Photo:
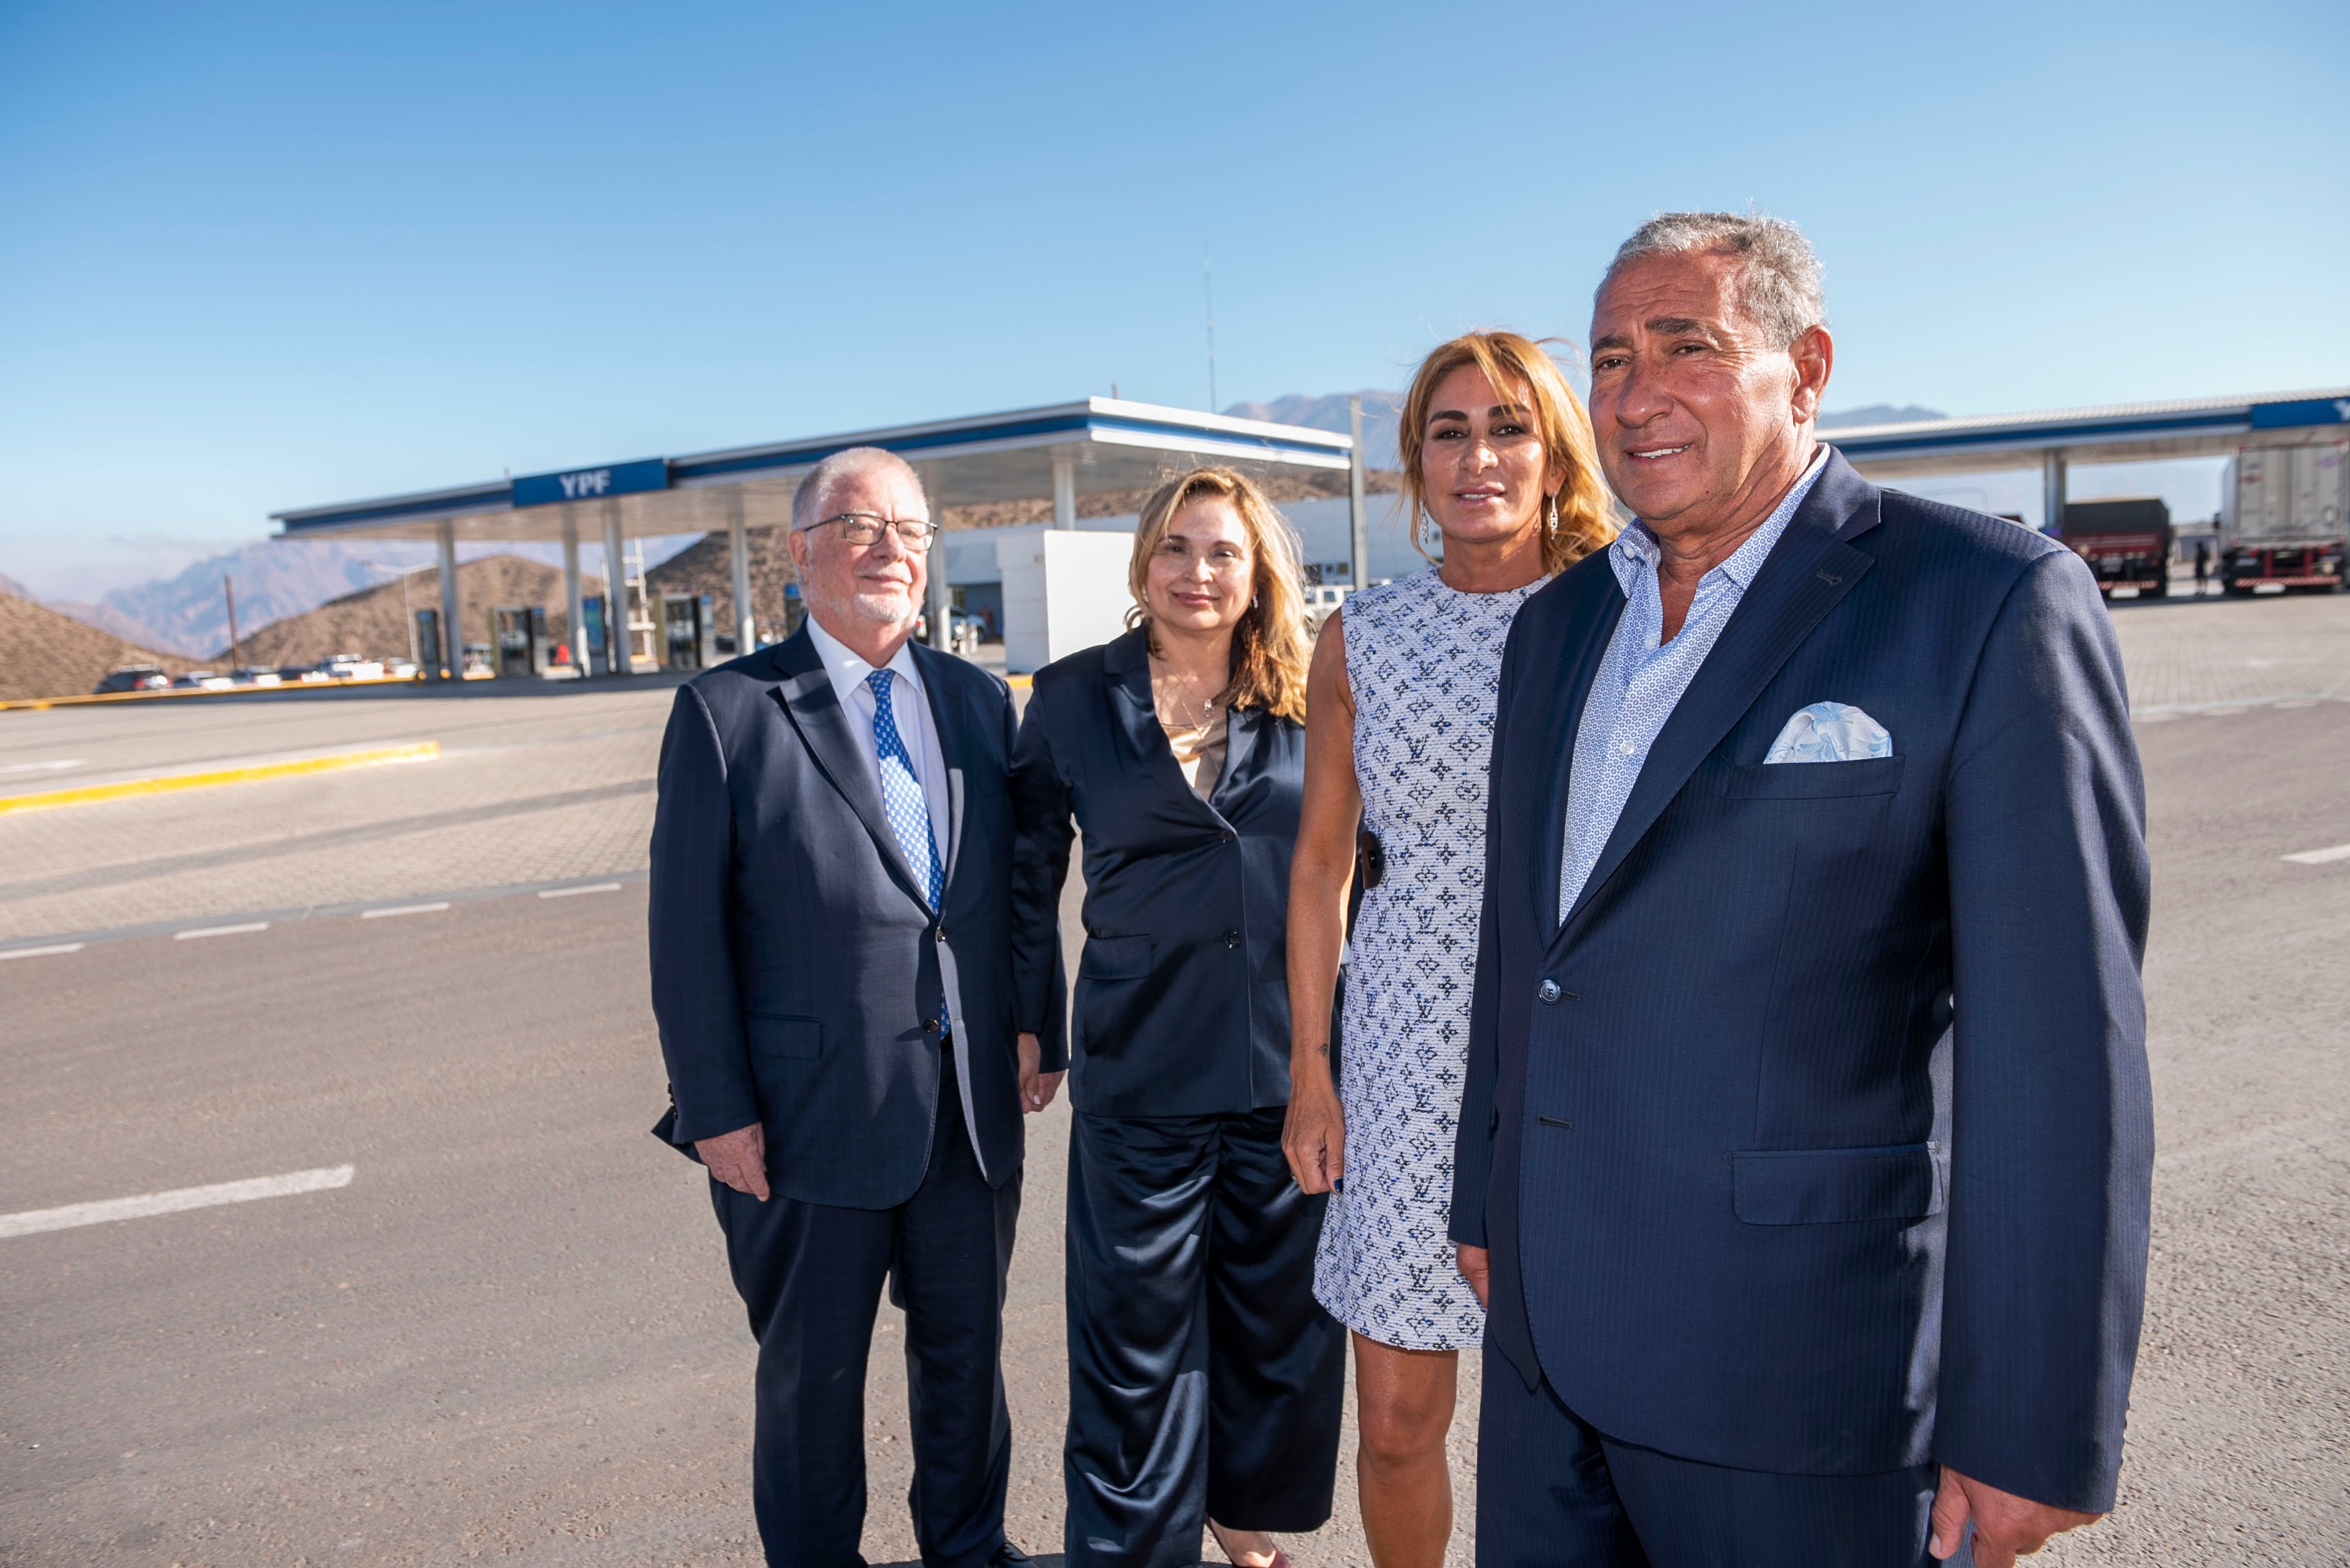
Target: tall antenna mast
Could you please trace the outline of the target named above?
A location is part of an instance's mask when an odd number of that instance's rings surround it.
[[[1207,364],[1210,397],[1208,410],[1212,413],[1217,410],[1213,307],[1212,301],[1212,269],[1211,246],[1203,241],[1203,280],[1205,291],[1207,343]]]

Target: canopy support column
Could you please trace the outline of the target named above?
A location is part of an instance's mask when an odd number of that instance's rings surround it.
[[[756,647],[755,625],[745,513],[742,493],[738,488],[730,492],[728,514],[732,587],[734,610],[737,657],[752,652]]]
[[[606,590],[605,618],[606,674],[615,676],[631,674],[630,637],[621,516],[618,502],[608,501],[604,504],[604,540]]]
[[[941,532],[933,536],[931,550],[925,558],[928,645],[939,650],[951,650],[952,646],[951,618],[951,595],[947,568],[947,555],[943,535],[943,471],[937,463],[924,465],[920,476],[933,521],[941,524]],[[1056,488],[1058,469],[1056,459]]]
[[[436,536],[441,607],[440,656],[449,680],[462,680],[464,672],[461,597],[457,571],[453,520],[443,518],[436,524]]]
[[[2043,532],[2054,537],[2061,535],[2067,487],[2067,470],[2064,451],[2060,448],[2049,448],[2043,452]]]
[[[1359,591],[1370,586],[1367,549],[1367,461],[1363,447],[1363,427],[1360,397],[1348,398],[1349,421],[1353,447],[1350,456],[1349,477],[1351,574],[1353,588]]]
[[[1074,529],[1076,524],[1075,473],[1076,454],[1066,448],[1054,450],[1052,456],[1053,510],[1053,528],[1064,530]]]
[[[571,665],[583,678],[590,673],[586,640],[585,595],[580,563],[578,531],[576,520],[567,514],[563,526],[563,555],[568,634],[566,640],[571,653]]]

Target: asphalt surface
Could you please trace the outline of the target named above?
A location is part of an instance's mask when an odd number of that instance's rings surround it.
[[[596,1564],[755,1562],[747,1487],[752,1350],[699,1172],[647,1136],[663,1093],[645,998],[642,885],[541,898],[619,867],[640,818],[621,815],[589,836],[616,867],[500,861],[467,881],[464,861],[582,802],[173,871],[137,921],[105,921],[140,864],[271,839],[270,818],[329,833],[326,778],[221,790],[193,815],[150,821],[133,802],[0,819],[0,909],[67,909],[81,923],[12,922],[2,952],[68,931],[140,933],[0,963],[0,1214],[349,1164],[347,1187],[0,1240],[0,1560],[35,1563],[443,1563],[497,1558]],[[2106,1523],[2054,1544],[2039,1562],[2350,1563],[2350,1063],[2344,1053],[2350,858],[2308,866],[2280,857],[2350,843],[2350,702],[2334,700],[2350,601],[2317,606],[2152,607],[2121,613],[2149,777],[2158,912],[2147,968],[2160,1144],[2152,1282],[2120,1510]],[[1016,1446],[1009,1523],[1017,1543],[1057,1551],[1064,1364],[1059,1280],[1066,1106],[1035,1120],[1006,1341]],[[424,815],[564,796],[577,758],[634,748],[606,784],[640,778],[660,693],[567,701],[476,771],[370,770],[444,784]],[[884,1306],[868,1391],[869,1559],[910,1560],[900,1335]],[[343,905],[313,898],[265,929],[182,940],[172,933],[284,908],[265,878],[342,867],[349,854],[388,869]],[[1367,1563],[1346,1471],[1333,1525],[1287,1543],[1300,1565]],[[337,799],[354,824],[408,820],[420,808],[359,786]],[[2242,609],[2288,609],[2303,619],[2254,628],[2278,647],[2246,655],[2227,618]],[[456,893],[446,909],[363,919],[434,887]],[[1455,1440],[1459,1490],[1471,1483],[1472,1398]],[[400,865],[438,834],[429,888]],[[22,722],[62,714],[0,715],[0,763]],[[623,791],[594,810],[637,814],[645,797]],[[2175,690],[2150,704],[2141,659]],[[1465,1506],[1452,1560],[1471,1560]],[[531,784],[500,768],[562,768]],[[20,859],[49,854],[28,892]],[[112,867],[114,881],[54,883]]]

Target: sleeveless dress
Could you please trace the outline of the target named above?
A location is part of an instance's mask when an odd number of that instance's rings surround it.
[[[1356,707],[1354,753],[1366,826],[1384,846],[1386,875],[1364,898],[1353,936],[1342,1020],[1339,1085],[1346,1126],[1344,1188],[1329,1200],[1317,1253],[1315,1294],[1334,1315],[1365,1336],[1401,1349],[1471,1349],[1482,1344],[1484,1312],[1458,1270],[1448,1230],[1482,894],[1488,776],[1503,646],[1515,613],[1549,578],[1498,594],[1461,593],[1430,570],[1347,597],[1342,611],[1347,671]]]

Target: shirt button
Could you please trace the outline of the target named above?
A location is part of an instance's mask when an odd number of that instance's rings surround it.
[[[1635,753],[1635,744],[1627,740],[1619,742],[1619,749],[1622,754],[1628,757]]]
[[[1555,1003],[1562,994],[1560,986],[1555,980],[1545,979],[1540,982],[1537,991],[1538,999],[1544,1003]]]

